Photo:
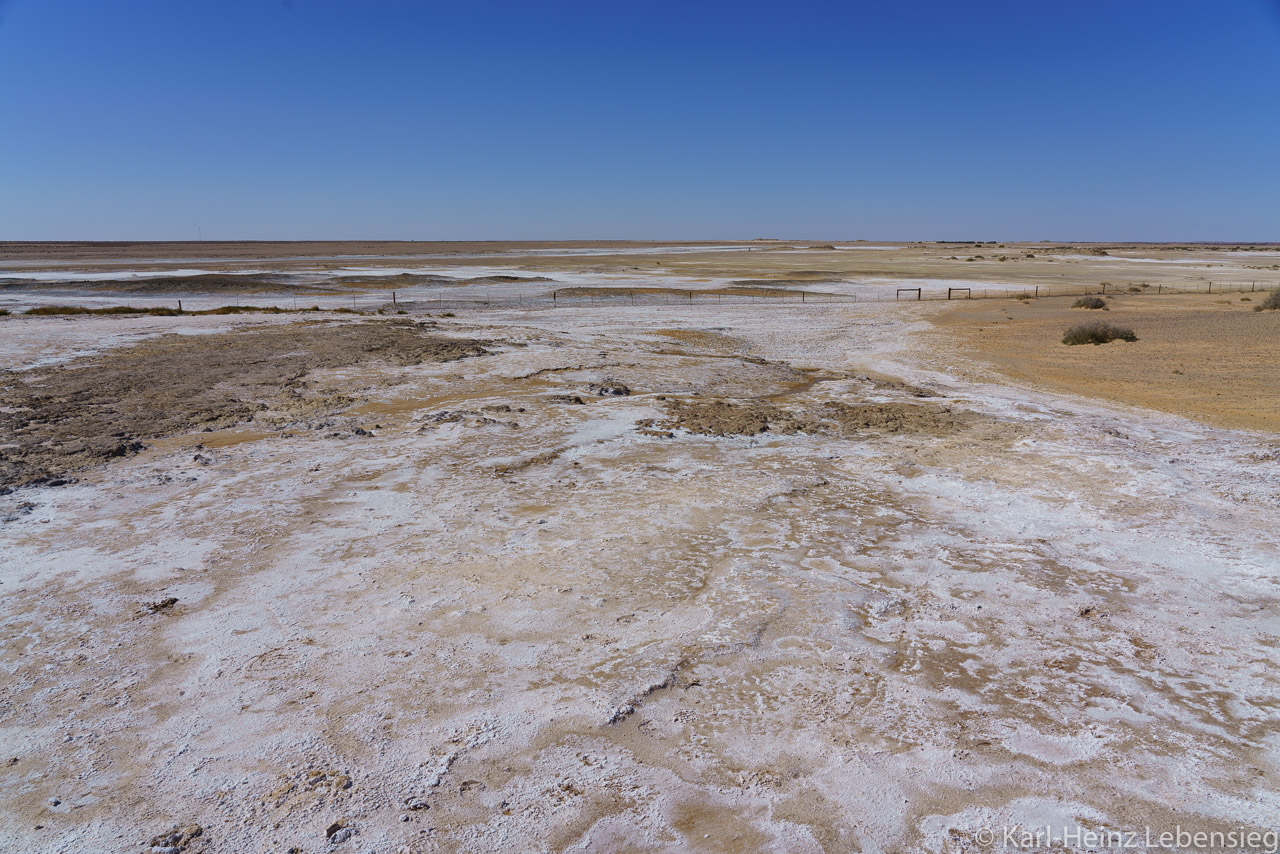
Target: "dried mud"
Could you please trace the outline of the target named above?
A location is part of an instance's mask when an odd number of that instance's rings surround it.
[[[830,400],[808,409],[787,408],[772,403],[689,400],[679,400],[668,403],[669,419],[659,426],[668,429],[682,429],[692,433],[719,436],[741,435],[752,436],[767,432],[784,435],[797,433],[839,435],[846,436],[862,433],[948,436],[990,419],[969,411],[954,410],[949,406],[895,402],[879,403],[852,403]]]
[[[142,449],[145,441],[186,432],[219,430],[258,419],[278,424],[322,415],[350,405],[354,400],[343,393],[309,388],[306,378],[310,371],[382,360],[402,367],[428,361],[447,361],[488,353],[482,342],[440,336],[409,320],[353,323],[303,323],[200,336],[171,335],[52,367],[0,374],[0,433],[7,437],[0,449],[0,489],[56,480],[85,467],[132,455]]]

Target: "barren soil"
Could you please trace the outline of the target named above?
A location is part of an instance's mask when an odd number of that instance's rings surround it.
[[[485,354],[480,343],[425,334],[423,326],[404,319],[374,324],[344,323],[302,323],[205,336],[168,336],[59,365],[0,375],[0,432],[7,437],[0,449],[0,490],[35,481],[61,479],[75,470],[141,451],[145,440],[201,430],[208,432],[256,420],[267,424],[322,417],[350,404],[353,399],[338,390],[311,391],[305,378],[310,371],[382,360],[402,366]]]
[[[358,315],[0,316],[0,414],[7,494],[0,495],[0,839],[6,851],[156,854],[514,852],[973,852],[998,850],[983,834],[1005,828],[1264,830],[1280,827],[1280,621],[1276,620],[1280,467],[1272,361],[1277,319],[1229,296],[1124,295],[1106,312],[1069,309],[1066,297],[1035,301],[632,304],[624,299],[554,308],[385,308]],[[616,253],[552,257],[519,245],[520,261],[425,262],[414,276],[515,276],[483,285],[506,294],[534,275],[600,288],[625,267],[662,264],[651,284],[678,291],[744,280],[851,286],[842,268],[873,267],[889,294],[911,276],[992,278],[1022,286],[1065,266],[1076,288],[1129,264],[1191,281],[1210,269],[1245,280],[1273,249],[1008,245],[793,250],[790,244],[651,252],[583,244],[558,248]],[[1138,342],[1075,347],[1058,344],[1066,324],[1095,316],[1134,327]],[[155,247],[60,247],[40,257],[80,264],[145,253],[153,266],[193,265]],[[255,261],[303,248],[226,246],[225,265]]]

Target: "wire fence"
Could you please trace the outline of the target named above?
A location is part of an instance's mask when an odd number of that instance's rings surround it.
[[[691,307],[756,305],[761,306],[822,306],[836,304],[1004,299],[1039,299],[1103,295],[1108,296],[1131,295],[1154,296],[1193,294],[1231,294],[1266,293],[1280,288],[1280,282],[1235,282],[1110,284],[1068,284],[984,287],[951,285],[896,287],[889,285],[868,286],[847,293],[773,288],[751,292],[717,289],[625,288],[569,288],[537,293],[511,293],[498,290],[481,297],[454,295],[386,301],[385,297],[365,296],[352,302],[352,307],[411,313],[493,309],[536,309],[547,310],[589,307]]]
[[[961,286],[952,282],[935,284],[920,280],[909,285],[844,283],[851,289],[841,292],[773,287],[731,287],[679,289],[663,285],[570,287],[548,290],[498,287],[464,293],[443,290],[433,293],[370,292],[297,296],[280,299],[267,295],[245,297],[240,300],[246,310],[287,311],[317,310],[391,314],[412,314],[494,310],[554,310],[590,307],[621,309],[629,307],[802,306],[818,308],[838,304],[1004,299],[1028,300],[1096,295],[1114,296],[1215,295],[1259,293],[1264,295],[1280,288],[1280,281],[1178,283],[1009,285],[982,286],[979,282]],[[34,306],[83,303],[67,295],[52,301],[33,294],[0,306],[16,314]],[[220,308],[224,302],[211,295],[185,295],[188,312]],[[173,307],[182,312],[184,302],[152,298],[132,301],[142,311]],[[117,304],[99,297],[89,304]],[[116,313],[108,308],[100,313]]]

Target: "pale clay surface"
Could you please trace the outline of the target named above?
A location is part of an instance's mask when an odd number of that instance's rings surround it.
[[[461,313],[440,331],[495,341],[493,356],[405,368],[378,365],[325,373],[324,382],[361,391],[365,401],[336,422],[370,429],[371,437],[244,429],[155,441],[142,455],[87,473],[79,485],[0,496],[0,585],[5,642],[1,726],[6,796],[0,810],[0,848],[28,852],[147,852],[152,836],[197,823],[189,852],[980,851],[978,829],[1008,825],[1275,827],[1280,821],[1277,781],[1277,530],[1280,496],[1274,438],[1002,384],[977,368],[948,365],[919,342],[928,310],[886,304]],[[941,403],[993,417],[956,436],[644,435],[636,422],[664,417],[662,396],[766,397],[783,406],[833,400],[914,400],[858,377],[867,372],[929,388]],[[195,332],[290,318],[25,320],[3,347],[6,368],[59,359],[166,331]],[[585,387],[607,376],[629,385],[632,396],[592,397]],[[582,395],[585,406],[549,404],[550,394]],[[795,382],[794,369],[817,369],[818,382]],[[151,614],[142,605],[169,597],[178,604]]]

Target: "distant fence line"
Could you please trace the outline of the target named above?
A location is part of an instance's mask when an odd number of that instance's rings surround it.
[[[775,287],[753,288],[681,289],[666,287],[574,287],[531,293],[496,288],[481,296],[443,295],[439,297],[415,295],[407,299],[393,291],[390,296],[373,293],[301,296],[278,301],[249,299],[260,308],[304,310],[311,309],[393,313],[439,313],[461,310],[553,310],[583,307],[742,306],[819,306],[845,304],[957,300],[1062,298],[1095,295],[1157,296],[1161,295],[1266,293],[1280,288],[1280,282],[1253,281],[1245,283],[1151,284],[1117,286],[1111,283],[1035,285],[1016,287],[939,286],[917,285],[896,288],[890,283],[851,293],[793,290]],[[23,312],[23,305],[11,305],[14,314]],[[199,297],[199,303],[208,303],[210,296]],[[181,300],[170,304],[182,311]],[[149,298],[147,306],[156,306],[159,302]]]
[[[1254,282],[1245,283],[1159,284],[1126,285],[1122,287],[1107,283],[1095,285],[1035,285],[1020,287],[958,287],[954,286],[895,288],[884,286],[880,289],[848,293],[791,290],[773,288],[753,293],[703,289],[631,288],[565,288],[539,294],[493,294],[485,298],[466,298],[454,297],[401,299],[395,304],[377,299],[376,308],[418,311],[446,311],[458,309],[552,309],[600,306],[623,307],[738,305],[820,305],[886,302],[1003,299],[1032,299],[1094,295],[1122,295],[1233,294],[1267,292],[1280,288],[1280,283]]]

